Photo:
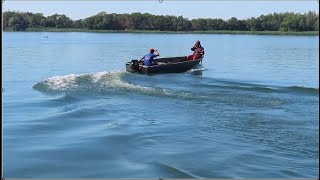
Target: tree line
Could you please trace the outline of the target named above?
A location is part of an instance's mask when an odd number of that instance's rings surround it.
[[[238,30],[243,31],[294,31],[298,32],[303,31],[319,31],[319,13],[312,11],[307,12],[303,14],[290,12],[280,13],[273,13],[240,20],[235,17],[226,20],[215,18],[200,18],[190,20],[181,16],[161,15],[154,15],[147,13],[143,13],[121,14],[101,12],[96,15],[83,19],[73,20],[65,15],[56,14],[49,16],[45,16],[41,13],[22,12],[14,11],[7,11],[3,13],[3,30],[14,31],[24,31],[28,28],[79,28],[91,30],[149,30],[172,31],[201,31],[224,30],[229,30],[234,31]]]

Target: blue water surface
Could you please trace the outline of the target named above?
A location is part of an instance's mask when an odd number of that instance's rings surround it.
[[[306,178],[319,177],[319,36],[224,35],[176,34],[87,33],[86,33],[3,32],[3,93],[3,136],[4,178],[54,178],[58,177],[129,178]],[[202,64],[187,72],[178,74],[145,75],[126,73],[124,63],[133,59],[140,59],[151,48],[158,49],[162,57],[181,56],[191,54],[190,49],[196,40],[200,40],[205,49],[205,57]]]

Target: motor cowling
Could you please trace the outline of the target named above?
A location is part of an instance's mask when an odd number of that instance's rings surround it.
[[[130,66],[133,71],[138,71],[139,69],[139,61],[137,60],[131,60]]]

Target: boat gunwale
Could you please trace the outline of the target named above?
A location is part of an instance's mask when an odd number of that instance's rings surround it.
[[[146,66],[149,67],[153,67],[165,65],[170,64],[176,64],[189,62],[196,61],[201,61],[202,58],[198,58],[200,59],[193,60],[189,60],[174,62],[172,63],[170,62],[162,64],[160,64],[152,66]]]
[[[177,64],[196,61],[200,61],[204,58],[198,58],[200,59],[192,60],[188,60],[175,62],[171,63],[171,62],[160,64],[155,65],[151,66],[139,65],[140,67],[147,68],[151,68],[155,67],[164,66],[170,64]],[[129,62],[126,62],[126,65],[129,65],[130,64],[130,60]]]

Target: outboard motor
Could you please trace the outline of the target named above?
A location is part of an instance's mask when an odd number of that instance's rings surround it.
[[[137,60],[131,60],[130,66],[133,71],[134,72],[139,70],[139,61]]]

